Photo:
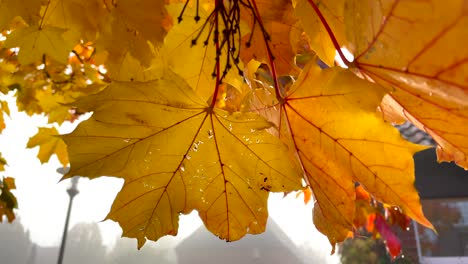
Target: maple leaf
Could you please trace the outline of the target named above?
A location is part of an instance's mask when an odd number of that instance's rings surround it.
[[[164,57],[164,62],[173,71],[185,79],[192,88],[198,95],[207,100],[213,95],[213,88],[216,84],[215,78],[213,78],[214,70],[214,60],[219,59],[221,65],[226,65],[224,81],[238,88],[243,81],[243,79],[235,65],[240,69],[244,69],[242,63],[235,64],[232,58],[229,59],[225,56],[220,56],[216,54],[216,50],[210,39],[213,33],[204,25],[190,18],[191,19],[185,19],[180,23],[175,25],[168,33],[165,39],[165,44],[161,49],[161,53]],[[198,14],[201,20],[215,17],[210,13],[214,10],[210,5],[207,9],[200,8]],[[172,17],[176,17],[181,11],[181,5],[169,5],[167,8],[169,13]],[[187,7],[185,12],[190,13],[195,13],[195,9]],[[225,47],[221,49],[221,54],[228,54],[228,49]],[[231,70],[227,69],[228,63],[230,66]]]
[[[349,71],[339,68],[321,69],[312,62],[304,70],[287,95],[282,106],[282,125],[288,126],[309,183],[317,200],[314,210],[314,223],[321,232],[327,235],[332,245],[346,238],[351,227],[354,215],[354,182],[359,182],[380,201],[399,206],[405,213],[424,225],[433,227],[423,215],[418,195],[414,188],[414,168],[412,154],[424,148],[412,144],[402,139],[397,130],[379,118],[375,111],[386,91],[357,77]]]
[[[63,137],[70,146],[71,171],[68,176],[81,175],[91,178],[107,175],[124,178],[125,182],[107,217],[121,224],[125,236],[137,238],[140,248],[147,239],[155,240],[164,235],[177,233],[179,214],[197,210],[208,229],[219,237],[231,241],[250,233],[255,234],[263,231],[267,217],[266,202],[269,191],[284,192],[300,189],[302,173],[315,196],[314,222],[333,244],[349,237],[351,228],[365,225],[374,232],[383,234],[391,244],[396,240],[386,233],[385,221],[372,204],[377,198],[390,213],[389,222],[405,226],[408,216],[431,228],[422,213],[414,184],[412,153],[422,148],[403,141],[396,130],[381,119],[397,123],[407,119],[433,136],[439,145],[439,160],[455,160],[459,165],[467,167],[468,114],[466,29],[468,25],[466,3],[462,0],[449,1],[299,0],[251,1],[117,0],[96,1],[60,0],[19,2],[4,0],[0,3],[0,27],[5,30],[0,43],[0,90],[4,93],[16,90],[18,108],[30,114],[45,113],[51,123],[72,120],[85,110],[94,112],[93,117],[79,126],[72,134]],[[44,163],[52,153],[65,151],[54,129],[40,130],[27,146],[40,145],[39,157]],[[333,66],[335,49],[350,70],[332,68],[323,71],[312,65],[316,55],[329,66]],[[355,61],[348,62],[340,48],[345,47],[355,55]],[[68,103],[87,94],[95,94],[78,100],[76,109],[70,109]],[[394,242],[389,251],[395,256],[398,244]],[[110,87],[99,93],[95,93],[112,80]],[[59,154],[59,159],[65,164],[64,155]]]
[[[355,188],[356,193],[355,208],[355,213],[353,221],[354,227],[357,229],[364,226],[368,227],[368,233],[369,232],[373,232],[372,227],[369,227],[368,226],[369,221],[368,219],[373,217],[378,211],[375,207],[371,205],[371,198],[369,193],[360,185]],[[371,223],[373,224],[373,220]]]
[[[28,27],[22,28],[16,30],[11,33],[5,43],[5,47],[10,48],[19,47],[18,61],[22,64],[28,64],[41,61],[44,54],[48,55],[52,58],[59,62],[66,64],[68,59],[69,54],[76,42],[75,40],[65,38],[64,33],[68,30],[60,28],[47,26],[42,28],[37,26],[32,26]]]
[[[109,13],[106,23],[102,27],[99,38],[96,41],[96,46],[109,54],[107,64],[111,67],[119,68],[127,55],[128,54],[136,58],[145,66],[149,66],[154,55],[151,50],[151,44],[156,45],[161,42],[171,25],[170,19],[165,8],[165,1],[161,0],[154,1],[150,0],[140,0],[136,1],[130,0],[119,0],[105,5],[109,9]]]
[[[136,30],[141,34],[143,38],[155,44],[162,41],[165,34],[169,29],[172,24],[165,8],[166,0],[156,0],[158,1],[150,0],[118,0],[113,5],[112,12],[116,13],[112,15],[117,19],[122,20],[122,24],[126,26],[128,30]]]
[[[0,132],[2,132],[5,127],[6,127],[4,118],[4,114],[10,115],[8,114],[10,114],[9,106],[8,108],[8,103],[5,101],[1,101],[0,104]]]
[[[55,127],[50,128],[42,127],[38,130],[37,134],[30,138],[27,144],[27,148],[33,148],[39,145],[39,151],[37,155],[41,163],[45,163],[49,161],[50,157],[54,154],[56,154],[58,159],[64,167],[68,165],[68,158],[67,147],[63,141],[59,136],[58,138],[59,133]]]
[[[292,31],[296,30],[297,19],[294,15],[294,10],[291,1],[287,0],[280,0],[268,1],[250,1],[241,14],[248,25],[252,27],[252,32],[242,38],[244,47],[241,50],[241,57],[244,63],[248,63],[252,58],[264,63],[270,64],[272,59],[269,53],[268,49],[270,49],[275,61],[274,65],[276,72],[280,75],[284,74],[297,73],[297,68],[294,62],[295,54],[294,50],[291,44],[291,39]]]
[[[68,107],[64,105],[65,99],[60,93],[55,93],[49,89],[46,90],[38,91],[36,93],[36,99],[38,100],[38,104],[44,112],[49,113],[48,118],[49,123],[57,122],[59,124],[63,123],[66,120],[71,120],[71,114]]]
[[[62,137],[69,147],[71,166],[68,176],[81,175],[92,178],[107,175],[125,178],[125,182],[115,201],[107,218],[119,222],[124,236],[137,238],[140,248],[147,239],[156,240],[165,235],[177,234],[179,214],[197,210],[208,229],[220,238],[232,241],[239,239],[247,233],[257,234],[264,231],[267,215],[267,200],[269,192],[289,191],[301,189],[301,172],[288,161],[288,151],[280,141],[264,131],[273,125],[256,114],[244,113],[229,113],[222,110],[211,108],[197,96],[183,79],[167,70],[156,79],[148,82],[114,82],[102,92],[79,100],[76,106],[95,113],[90,119],[84,122],[71,134]]]
[[[0,171],[4,171],[5,170],[4,166],[7,165],[7,161],[5,160],[1,154],[0,152]]]
[[[393,260],[394,258],[400,254],[401,250],[401,242],[391,229],[390,227],[385,220],[381,215],[377,215],[375,219],[375,227],[376,229],[385,241],[386,242],[385,244]]]
[[[466,144],[468,140],[468,83],[466,79],[468,52],[465,46],[468,41],[468,36],[465,32],[468,25],[468,13],[465,1],[451,1],[447,3],[436,1],[390,1],[383,6],[375,1],[348,1],[345,11],[345,25],[351,51],[354,51],[355,59],[353,63],[363,75],[392,90],[391,97],[391,108],[385,111],[395,111],[432,136],[438,144],[438,157],[440,161],[454,161],[462,167],[468,168],[468,148]],[[419,10],[416,14],[408,10]]]
[[[77,32],[85,40],[94,41],[100,25],[104,20],[106,18],[107,12],[105,8],[104,1],[94,0],[83,1],[77,0],[51,0],[47,5],[47,11],[43,16],[44,24],[61,28],[68,28]]]
[[[294,8],[296,16],[301,22],[305,32],[307,33],[310,39],[309,43],[312,50],[316,52],[320,59],[328,65],[332,66],[334,62],[336,53],[335,47],[332,42],[328,34],[327,30],[324,26],[320,18],[321,17],[310,15],[315,13],[314,8],[317,8],[326,21],[329,26],[333,28],[333,33],[338,42],[343,45],[346,40],[344,29],[344,14],[345,0],[339,0],[326,1],[320,0],[313,0],[313,2],[317,5],[313,6],[309,3],[311,0],[299,0]]]
[[[0,3],[0,30],[8,29],[10,23],[16,16],[20,16],[25,22],[29,24],[33,24],[40,20],[40,8],[43,0],[29,0],[27,4],[23,3],[22,1],[10,0],[2,0]]]
[[[3,216],[5,215],[10,223],[15,219],[15,215],[13,211],[13,209],[19,208],[18,207],[17,200],[13,193],[11,193],[11,189],[16,189],[15,181],[14,178],[8,177],[3,177],[3,179],[0,183],[0,221],[3,221]]]

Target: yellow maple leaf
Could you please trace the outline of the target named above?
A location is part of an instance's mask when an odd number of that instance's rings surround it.
[[[179,214],[197,210],[209,231],[223,239],[230,241],[239,239],[247,233],[256,234],[264,231],[267,218],[267,199],[270,191],[279,192],[301,189],[301,171],[289,161],[288,150],[281,142],[266,131],[272,124],[256,114],[242,113],[231,113],[209,107],[188,85],[183,79],[167,69],[151,82],[114,82],[102,92],[79,100],[77,106],[85,110],[94,112],[92,117],[78,126],[72,134],[62,136],[70,151],[71,169],[67,176],[81,175],[93,178],[103,175],[125,178],[124,186],[117,196],[107,218],[118,222],[122,226],[124,236],[137,238],[140,248],[147,239],[156,240],[165,235],[177,234]]]
[[[418,195],[414,186],[414,175],[413,154],[424,148],[405,141],[395,128],[381,120],[375,111],[385,93],[384,89],[358,78],[350,71],[339,68],[331,68],[323,71],[313,63],[309,63],[289,92],[282,107],[283,125],[289,126],[290,133],[311,187],[317,200],[314,210],[314,223],[320,231],[327,235],[332,245],[345,239],[352,227],[355,207],[354,201],[355,193],[354,182],[359,182],[373,195],[379,200],[389,204],[400,206],[406,214],[422,224],[431,227],[430,223],[423,215]]]
[[[258,0],[248,4],[242,11],[241,16],[252,29],[252,32],[242,38],[241,57],[244,63],[248,63],[251,59],[254,59],[267,64],[271,63],[269,53],[266,45],[268,44],[273,54],[276,73],[279,75],[297,73],[298,70],[294,62],[295,53],[291,43],[291,36],[293,31],[298,29],[296,28],[297,19],[294,15],[294,10],[291,1],[287,0],[278,0],[270,1]]]
[[[465,45],[468,41],[468,12],[466,1],[456,0],[447,2],[439,1],[388,1],[384,4],[374,1],[347,1],[345,12],[345,23],[347,36],[350,42],[349,48],[355,53],[355,60],[352,65],[358,68],[361,74],[392,90],[390,101],[391,108],[383,111],[396,112],[432,136],[438,144],[438,157],[440,161],[454,161],[460,166],[468,168],[468,101],[468,81],[466,74],[468,70],[468,50]]]
[[[4,114],[7,114],[9,117],[10,111],[8,105],[9,104],[5,101],[0,101],[0,132],[2,132],[5,127],[6,127],[4,118]]]
[[[17,200],[13,193],[11,193],[11,189],[16,189],[15,181],[14,178],[10,177],[3,177],[3,181],[0,181],[0,222],[3,221],[3,216],[5,215],[10,223],[15,219],[15,215],[13,211],[13,210],[18,208],[18,205]]]
[[[58,132],[55,127],[50,128],[44,127],[40,127],[37,134],[30,138],[27,144],[27,148],[33,148],[39,145],[38,157],[41,163],[45,163],[49,161],[50,157],[55,154],[63,166],[68,166],[68,157],[67,148],[65,144],[62,139],[58,136]]]
[[[70,120],[71,118],[70,107],[66,106],[65,104],[70,102],[70,100],[66,100],[65,96],[61,93],[55,93],[50,89],[45,89],[36,91],[35,98],[37,99],[38,103],[42,110],[42,112],[46,113],[48,118],[48,122],[51,123],[57,122],[55,123],[62,124],[66,120]]]
[[[25,22],[31,25],[40,20],[40,8],[43,0],[30,0],[26,1],[6,0],[2,0],[0,3],[0,30],[4,30],[9,28],[9,24],[16,16],[20,16]]]
[[[311,5],[311,0],[298,0],[294,10],[297,17],[301,22],[305,31],[311,40],[309,41],[312,51],[313,49],[323,62],[330,66],[332,66],[334,62],[336,53],[335,47],[332,42],[326,29],[319,16],[315,15],[314,7],[320,10],[320,13],[326,21],[329,26],[333,29],[333,33],[338,42],[343,45],[346,39],[345,37],[343,21],[344,20],[343,11],[345,4],[345,0],[332,0],[328,1],[320,0],[313,0],[315,6]]]
[[[136,30],[147,40],[155,44],[162,41],[171,24],[167,12],[165,8],[166,0],[119,0],[115,2],[114,7],[111,12],[115,12],[114,17],[122,21],[122,23],[130,30]]]
[[[0,171],[4,171],[5,170],[4,166],[7,165],[7,161],[5,160],[1,154],[0,152]]]
[[[45,26],[46,27],[33,26],[21,28],[14,31],[8,36],[5,42],[5,47],[10,48],[19,47],[18,60],[21,64],[28,64],[41,61],[44,53],[60,63],[66,64],[70,53],[76,43],[76,39],[70,38],[65,38],[64,34],[68,30],[60,28]]]
[[[104,23],[107,13],[103,1],[95,0],[79,1],[81,0],[51,0],[48,4],[47,12],[43,16],[44,24],[61,28],[67,28],[78,32],[85,41],[93,41],[96,39],[96,35],[99,29],[100,23]]]
[[[8,104],[8,102],[6,101],[0,101],[1,110],[6,114],[9,116],[10,114],[10,110]]]
[[[207,101],[212,94],[215,86],[214,69],[214,63],[216,59],[216,51],[211,39],[213,35],[203,24],[197,22],[191,18],[186,18],[180,23],[175,25],[168,33],[165,39],[165,44],[161,49],[161,54],[166,57],[164,63],[168,65],[170,69],[185,79],[195,92]],[[234,63],[231,58],[230,62],[231,66],[231,70],[227,71],[223,81],[232,85],[238,89],[244,80],[234,65]],[[176,17],[181,11],[182,5],[169,5],[167,8],[169,13],[172,17]],[[213,6],[207,9],[199,8],[199,15],[202,21],[208,18]],[[219,56],[220,65],[226,65],[228,62],[226,56]],[[195,12],[194,8],[187,7],[186,13]],[[221,53],[227,55],[227,48],[223,47]],[[237,65],[242,71],[243,67],[241,62]],[[242,33],[246,30],[240,25]]]
[[[136,1],[130,0],[119,0],[105,5],[108,9],[109,13],[106,19],[102,23],[99,36],[95,43],[98,49],[108,53],[107,67],[111,68],[120,69],[129,54],[140,61],[142,65],[149,67],[155,55],[152,51],[152,46],[158,46],[163,40],[167,32],[170,27],[171,21],[165,8],[165,1],[161,0],[154,1],[150,0],[140,0]]]

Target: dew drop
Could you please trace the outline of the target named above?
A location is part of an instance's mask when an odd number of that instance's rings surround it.
[[[254,128],[250,129],[250,132],[253,133],[257,130],[256,129],[252,129]]]
[[[229,131],[232,131],[232,125],[231,122],[228,126]]]
[[[183,164],[180,168],[180,169],[183,173],[185,170],[185,168]]]
[[[208,137],[209,139],[213,138],[214,134],[212,130],[209,130],[208,133]]]
[[[125,143],[129,143],[130,141],[130,139],[125,139],[123,140]]]
[[[186,155],[186,159],[189,160],[191,159],[191,156],[190,155]]]
[[[257,144],[261,142],[260,139],[256,139],[256,142]]]

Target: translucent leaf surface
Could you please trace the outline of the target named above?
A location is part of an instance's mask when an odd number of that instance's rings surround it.
[[[392,90],[393,110],[397,112],[431,135],[439,145],[438,152],[440,161],[453,161],[468,169],[468,109],[468,51],[465,46],[468,41],[468,12],[466,1],[460,0],[446,2],[440,1],[366,1],[347,1],[345,12],[345,20],[346,32],[355,56],[355,65],[361,73]]]
[[[270,47],[274,60],[276,71],[279,75],[294,73],[298,70],[294,62],[295,53],[290,40],[292,32],[296,30],[297,19],[294,15],[294,10],[291,1],[287,0],[258,0],[249,2],[250,7],[245,7],[242,13],[245,21],[252,30],[252,32],[242,38],[241,57],[244,63],[248,63],[252,58],[263,63],[270,64],[270,60],[267,48],[267,44]],[[252,12],[257,12],[255,20]]]
[[[177,234],[179,214],[197,210],[208,229],[221,238],[230,241],[239,239],[248,233],[255,234],[263,232],[267,218],[267,198],[270,191],[280,192],[301,189],[301,172],[288,161],[287,149],[280,141],[266,132],[272,124],[256,114],[228,113],[224,111],[209,108],[179,76],[167,70],[152,82],[115,82],[102,92],[79,100],[78,106],[95,113],[90,119],[84,122],[71,134],[63,136],[70,152],[71,170],[68,175],[81,175],[93,178],[103,175],[125,178],[124,186],[116,198],[108,217],[121,225],[124,236],[137,238],[140,248],[147,239],[156,240],[165,235]]]
[[[57,135],[59,134],[56,128],[52,127],[52,128],[41,127],[36,135],[30,138],[27,144],[27,148],[33,148],[39,145],[39,151],[37,155],[41,163],[45,163],[49,161],[50,157],[55,154],[61,163],[64,167],[68,165],[68,157],[67,148],[63,140]]]
[[[422,213],[419,197],[414,187],[414,168],[412,155],[423,148],[409,143],[400,137],[398,130],[386,123],[376,114],[375,110],[384,94],[385,90],[356,77],[349,71],[338,68],[323,70],[311,63],[290,90],[283,106],[283,123],[288,126],[301,162],[307,174],[307,178],[317,200],[314,210],[314,223],[320,231],[327,235],[332,244],[344,240],[351,229],[354,213],[355,182],[359,182],[373,195],[382,202],[400,206],[406,214],[424,225],[432,227]]]
[[[311,49],[315,51],[322,61],[332,67],[335,59],[336,52],[335,48],[319,16],[315,15],[315,11],[310,3],[311,0],[298,0],[295,9],[295,13],[302,23],[304,30],[309,35],[310,41]],[[344,44],[346,39],[345,37],[343,24],[344,20],[343,13],[345,0],[313,0],[330,27],[333,28],[333,33],[339,43]]]
[[[43,55],[45,54],[57,61],[65,64],[67,62],[69,54],[73,48],[75,42],[65,38],[64,33],[68,30],[55,27],[46,27],[42,28],[35,26],[23,28],[18,29],[11,33],[4,45],[9,48],[19,47],[18,61],[22,64],[27,64],[42,60]]]
[[[30,0],[26,1],[6,0],[2,0],[0,4],[0,30],[4,30],[9,28],[9,25],[16,16],[20,16],[26,23],[33,24],[38,21],[39,21],[40,17],[40,9],[42,0]]]

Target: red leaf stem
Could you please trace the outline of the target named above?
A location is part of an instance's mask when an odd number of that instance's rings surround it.
[[[339,44],[333,32],[328,24],[326,20],[315,3],[314,4],[313,0],[308,0],[308,1],[318,16],[322,24],[325,28],[335,48],[343,62],[348,66],[351,64],[344,55],[341,50],[341,46]]]

